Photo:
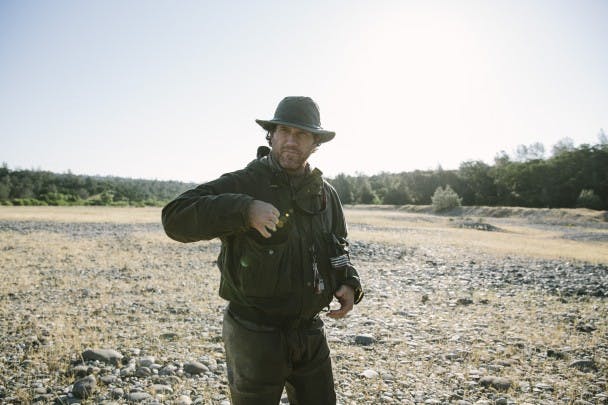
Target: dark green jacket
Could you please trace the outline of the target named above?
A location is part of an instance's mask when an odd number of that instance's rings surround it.
[[[163,225],[168,237],[181,242],[192,242],[220,237],[222,244],[218,262],[221,273],[219,295],[242,308],[252,309],[258,316],[272,324],[299,319],[310,319],[329,304],[340,284],[347,284],[356,289],[355,300],[360,301],[362,293],[358,274],[350,262],[336,268],[331,265],[329,258],[339,256],[348,257],[346,238],[347,231],[341,204],[334,188],[322,179],[321,172],[315,169],[300,177],[289,177],[268,155],[250,163],[245,169],[223,175],[218,179],[201,185],[184,193],[164,207],[162,214]],[[277,231],[268,240],[248,226],[248,207],[254,199],[272,203],[281,213]],[[316,277],[313,262],[317,263],[318,272]]]

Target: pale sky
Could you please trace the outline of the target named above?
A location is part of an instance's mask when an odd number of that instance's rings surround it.
[[[277,103],[286,95],[309,95],[320,105],[322,126],[337,133],[335,140],[323,145],[310,161],[327,175],[411,171],[437,168],[454,169],[467,160],[482,160],[491,164],[498,151],[512,152],[518,144],[544,143],[547,152],[560,138],[571,137],[576,145],[596,142],[601,128],[608,129],[608,0],[536,1],[405,1],[309,0],[305,2],[268,1],[46,1],[0,0],[0,160],[13,169],[38,169],[79,174],[202,182],[242,167],[254,157],[257,146],[265,144],[264,133],[254,120],[272,118]]]

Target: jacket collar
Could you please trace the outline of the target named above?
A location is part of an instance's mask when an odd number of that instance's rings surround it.
[[[254,161],[253,163],[257,162],[268,168],[273,174],[273,183],[280,184],[290,185],[297,191],[304,189],[306,189],[309,193],[321,195],[323,185],[322,172],[317,168],[311,168],[309,164],[307,163],[304,174],[300,176],[289,176],[276,160],[272,157],[271,153]]]

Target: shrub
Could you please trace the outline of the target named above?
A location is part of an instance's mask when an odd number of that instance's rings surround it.
[[[597,196],[593,190],[589,189],[583,189],[580,193],[577,199],[577,207],[587,208],[592,209],[597,209],[597,210],[601,209],[602,205],[601,199]]]
[[[448,184],[444,189],[440,185],[435,191],[431,198],[433,210],[436,212],[439,212],[449,210],[461,206],[462,199]]]

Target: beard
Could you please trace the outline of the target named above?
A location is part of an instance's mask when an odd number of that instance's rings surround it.
[[[273,156],[283,169],[289,172],[296,172],[302,170],[306,165],[308,159],[312,151],[302,151],[295,148],[285,148],[283,147],[278,150],[272,149]]]

